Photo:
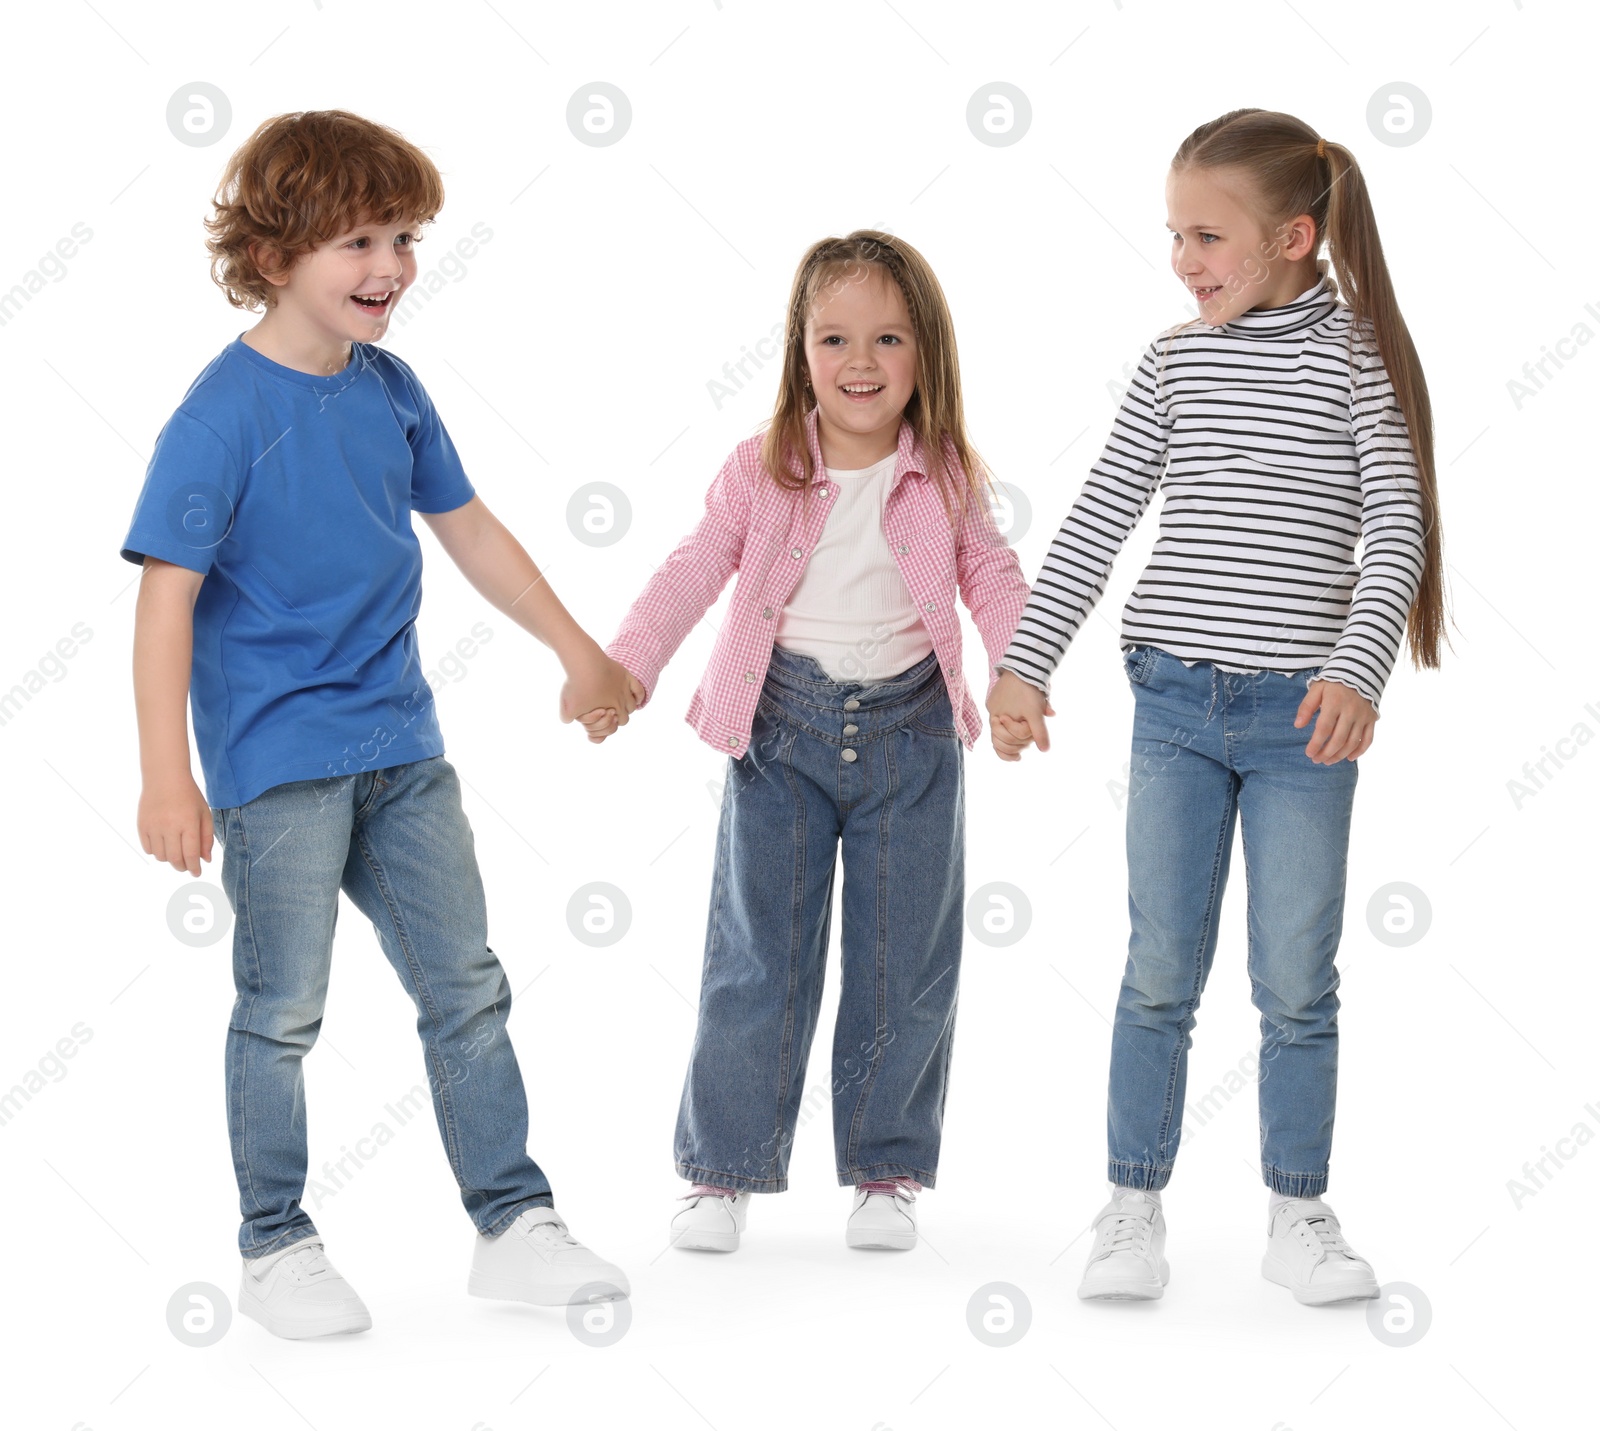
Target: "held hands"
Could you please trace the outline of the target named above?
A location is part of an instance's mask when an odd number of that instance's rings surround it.
[[[625,713],[619,721],[618,709],[601,707],[590,711],[578,717],[592,743],[600,743],[617,730],[619,723],[625,724],[627,720]],[[627,681],[629,703],[626,710],[631,711],[644,701],[645,689],[632,674],[628,672]]]
[[[146,853],[196,877],[200,875],[200,861],[211,861],[214,836],[212,815],[206,799],[190,773],[186,771],[177,777],[147,782],[142,790],[137,813],[137,825],[142,845]]]
[[[564,723],[576,719],[582,724],[591,743],[600,743],[628,721],[629,714],[645,700],[645,687],[625,667],[596,648],[591,654],[574,663],[562,688],[559,713]]]
[[[1371,746],[1378,714],[1370,702],[1353,688],[1336,681],[1313,681],[1297,711],[1294,725],[1297,730],[1316,718],[1315,728],[1304,753],[1316,763],[1331,765],[1343,759],[1354,760]]]
[[[1001,759],[1015,762],[1028,745],[1036,743],[1041,752],[1049,750],[1049,737],[1044,717],[1057,714],[1045,694],[1007,669],[1002,670],[985,703],[990,715],[990,732],[994,749]]]

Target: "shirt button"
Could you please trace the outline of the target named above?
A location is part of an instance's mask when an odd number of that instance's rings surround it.
[[[859,728],[854,724],[846,724],[843,728],[844,735],[852,735],[857,733]]]
[[[726,736],[726,744],[731,747],[737,745],[737,737],[732,735]]]
[[[802,556],[802,552],[800,548],[795,548],[791,549],[791,558],[798,559]]]
[[[755,679],[755,674],[750,671],[744,672],[744,680],[748,683],[753,683]]]
[[[831,490],[825,486],[819,489],[819,495],[824,498],[831,496]]]
[[[849,711],[853,711],[859,708],[860,704],[859,700],[853,698],[843,703],[843,709]]]
[[[897,548],[898,552],[903,554],[909,551],[908,545],[901,543]]]
[[[772,619],[774,613],[771,607],[764,608],[763,615],[764,619]]]
[[[845,748],[841,753],[842,760],[848,763],[852,763],[856,761],[858,757],[855,749],[851,748]]]
[[[925,603],[924,609],[930,612],[934,611],[937,608],[934,602]]]

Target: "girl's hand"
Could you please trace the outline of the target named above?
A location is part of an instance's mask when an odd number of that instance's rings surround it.
[[[578,722],[584,726],[588,738],[591,743],[601,743],[618,729],[618,712],[613,708],[598,708],[577,717]]]
[[[137,826],[144,851],[181,872],[185,870],[195,877],[200,876],[200,861],[211,861],[214,839],[213,818],[204,796],[190,773],[186,771],[174,779],[147,783],[142,790],[137,813]]]
[[[1020,760],[1020,752],[1035,742],[1041,752],[1049,750],[1049,736],[1044,717],[1056,715],[1053,707],[1042,692],[1010,671],[1003,669],[988,696],[986,704],[991,717],[990,728],[994,750],[1004,761]]]
[[[632,698],[627,669],[595,647],[592,651],[574,660],[561,689],[559,713],[563,723],[577,719],[582,712],[592,713],[601,709],[610,709],[618,724],[627,724],[628,714],[638,702]]]
[[[611,707],[600,707],[576,717],[585,728],[588,739],[593,743],[601,743],[618,729],[618,711]],[[632,673],[627,673],[628,711],[635,709],[644,699],[646,693],[644,687]]]
[[[1371,746],[1378,714],[1369,701],[1356,690],[1337,681],[1313,681],[1297,711],[1294,726],[1299,729],[1316,717],[1315,729],[1306,748],[1306,755],[1315,762],[1330,765],[1344,759],[1354,760]]]

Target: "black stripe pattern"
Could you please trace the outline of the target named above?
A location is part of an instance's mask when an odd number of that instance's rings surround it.
[[[1352,335],[1352,317],[1324,277],[1289,305],[1247,312],[1218,327],[1197,323],[1165,332],[1146,348],[1101,455],[1053,541],[1002,665],[1048,694],[1050,677],[1104,589],[1114,559],[1159,485],[1164,493],[1157,542],[1122,612],[1121,646],[1157,646],[1190,664],[1206,660],[1225,670],[1293,672],[1321,665],[1321,676],[1355,688],[1376,707],[1396,658],[1424,564],[1422,508],[1413,447],[1368,323]]]

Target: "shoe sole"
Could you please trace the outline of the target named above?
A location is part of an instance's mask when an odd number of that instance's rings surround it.
[[[672,1233],[671,1245],[682,1250],[731,1253],[739,1248],[740,1232],[688,1229]]]
[[[285,1339],[298,1340],[365,1331],[371,1328],[372,1322],[369,1312],[340,1314],[315,1324],[298,1323],[290,1324],[270,1315],[255,1302],[241,1298],[238,1304],[240,1314],[254,1320],[275,1336]]]
[[[519,1302],[544,1306],[574,1305],[573,1297],[582,1287],[592,1285],[588,1282],[572,1286],[530,1287],[527,1281],[519,1278],[507,1278],[474,1270],[469,1274],[468,1295],[486,1299]],[[627,1299],[628,1291],[617,1289],[617,1296],[593,1298],[582,1304]]]
[[[1261,1270],[1265,1279],[1290,1290],[1297,1301],[1304,1305],[1324,1305],[1353,1300],[1369,1300],[1379,1295],[1376,1280],[1365,1283],[1354,1283],[1322,1289],[1308,1287],[1298,1282],[1277,1262],[1269,1256],[1264,1257]]]
[[[1077,1296],[1081,1300],[1139,1301],[1160,1299],[1171,1274],[1169,1266],[1164,1259],[1160,1266],[1160,1282],[1134,1281],[1091,1283],[1085,1279],[1077,1290]]]
[[[867,1231],[847,1228],[847,1246],[854,1249],[903,1251],[913,1249],[917,1242],[917,1232]]]

